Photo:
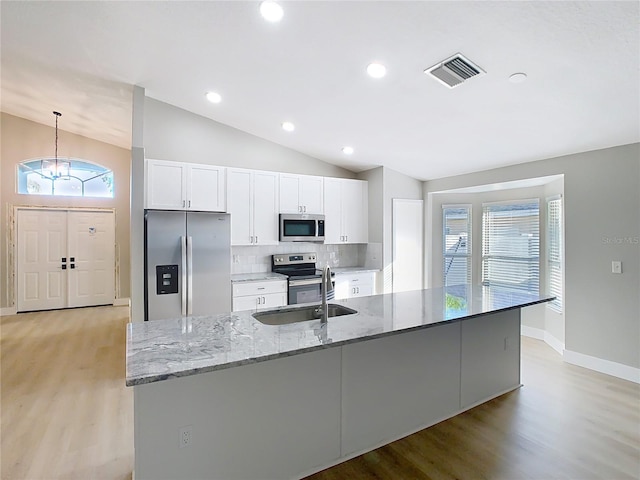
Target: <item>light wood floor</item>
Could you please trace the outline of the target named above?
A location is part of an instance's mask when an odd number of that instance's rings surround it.
[[[523,338],[523,388],[428,429],[312,476],[307,480],[356,479],[422,480],[427,479],[533,479],[605,479],[640,479],[640,386],[564,363],[559,355],[541,341]],[[124,307],[95,308],[26,314],[1,318],[1,478],[38,480],[69,479],[130,479],[133,466],[133,390],[124,386],[124,343],[128,309]]]

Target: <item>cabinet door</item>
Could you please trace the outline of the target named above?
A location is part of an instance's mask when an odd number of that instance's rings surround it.
[[[287,305],[287,293],[275,293],[273,294],[269,294],[262,296],[261,302],[258,306],[258,308],[275,308]]]
[[[280,191],[279,195],[280,199],[280,203],[279,207],[280,213],[301,213],[301,207],[299,201],[299,175],[284,174],[280,174],[280,178],[279,185]]]
[[[357,180],[342,180],[342,214],[343,234],[347,243],[367,243],[368,239],[368,183]]]
[[[232,306],[234,312],[239,311],[250,310],[254,310],[259,307],[258,302],[261,297],[254,295],[256,296],[251,296],[233,297]]]
[[[332,244],[343,243],[344,236],[342,232],[342,202],[341,183],[340,179],[330,178],[324,178],[324,188],[325,236],[325,244]]]
[[[252,184],[252,174],[250,170],[236,169],[229,169],[227,173],[228,175],[228,187],[227,192],[228,202],[228,211],[231,215],[231,245],[252,245],[252,205],[253,201]]]
[[[335,299],[338,300],[342,299],[346,299],[350,297],[350,276],[342,274],[335,274]]]
[[[224,212],[226,210],[224,190],[225,171],[224,167],[220,167],[205,165],[189,164],[187,171],[187,208],[191,210]]]
[[[299,202],[302,207],[302,213],[313,214],[322,214],[324,210],[323,203],[323,177],[313,176],[300,176],[299,191]]]
[[[351,292],[351,298],[367,296],[373,295],[373,285],[358,285],[357,283],[352,285]]]
[[[254,244],[263,245],[274,245],[279,243],[279,224],[278,220],[279,206],[279,177],[278,173],[257,171],[253,173],[253,226]]]
[[[147,185],[146,196],[146,208],[152,209],[173,210],[182,210],[186,208],[186,188],[187,184],[186,165],[183,163],[159,160],[146,160]]]

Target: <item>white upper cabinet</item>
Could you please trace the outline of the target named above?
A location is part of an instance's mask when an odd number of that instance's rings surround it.
[[[228,169],[227,200],[228,211],[231,215],[231,245],[271,245],[278,244],[278,226],[279,174],[275,172],[258,171],[243,169]]]
[[[188,210],[226,212],[225,197],[225,167],[160,160],[147,159],[145,163],[146,195],[146,208],[165,210]]]
[[[350,243],[368,243],[368,182],[359,180],[332,178],[325,177],[324,182],[325,240],[325,244]]]
[[[280,174],[280,213],[293,213],[322,214],[324,205],[323,198],[323,177],[303,175],[287,174]]]

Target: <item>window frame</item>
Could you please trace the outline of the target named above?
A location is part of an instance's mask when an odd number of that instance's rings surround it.
[[[466,258],[467,267],[466,278],[466,284],[472,283],[473,259],[472,245],[473,245],[472,233],[473,227],[473,209],[472,204],[442,204],[442,259],[443,263],[442,268],[442,281],[443,286],[448,286],[447,281],[448,268],[447,267],[447,261],[450,260],[449,269],[456,258]],[[467,209],[467,224],[466,253],[447,252],[447,233],[446,210],[457,210],[460,209]],[[459,241],[463,238],[460,236]]]
[[[559,314],[562,314],[564,309],[563,293],[564,277],[564,206],[563,195],[559,194],[546,199],[546,243],[545,247],[546,259],[546,273],[545,277],[548,294],[556,297],[556,299],[547,303],[547,307]],[[557,211],[557,225],[552,225],[552,204],[558,202]],[[553,279],[554,272],[558,272],[559,278]],[[557,258],[553,258],[554,252],[557,252]]]
[[[115,198],[115,176],[113,170],[95,162],[89,160],[77,158],[58,158],[59,161],[70,164],[66,175],[62,175],[57,177],[50,177],[42,173],[40,169],[36,168],[32,165],[53,160],[47,156],[25,160],[16,164],[16,193],[23,195],[65,197],[100,198]],[[111,180],[105,182],[110,195],[86,195],[86,183],[101,178],[106,178]],[[30,174],[36,174],[46,181],[51,182],[51,188],[44,192],[38,192],[28,191],[29,187],[27,177]],[[80,187],[80,194],[58,193],[56,190],[56,181],[67,181],[72,179],[79,183]],[[95,167],[95,171],[92,176],[85,178],[73,174],[73,164]],[[77,172],[83,169],[76,169]]]
[[[540,198],[529,198],[495,202],[487,202],[482,204],[482,244],[481,267],[481,284],[487,286],[493,285],[516,290],[539,294],[540,288]],[[530,204],[537,207],[536,222],[530,221],[526,226],[530,228],[533,236],[534,244],[537,255],[513,255],[511,251],[507,250],[508,255],[495,253],[502,248],[495,245],[495,240],[501,232],[505,233],[517,227],[512,221],[516,217],[512,216],[510,221],[495,221],[495,216],[490,224],[487,218],[493,207],[523,207]],[[524,267],[525,271],[534,272],[526,275],[528,287],[518,286],[515,282],[519,274],[513,270],[516,265]],[[491,267],[502,270],[501,279],[488,279]],[[528,250],[532,249],[531,240],[525,245],[523,241],[523,246]],[[514,247],[509,241],[508,249]],[[518,238],[514,234],[505,237],[511,237]],[[497,213],[496,209],[493,213]]]

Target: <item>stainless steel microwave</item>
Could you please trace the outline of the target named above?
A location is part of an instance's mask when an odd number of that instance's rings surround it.
[[[282,242],[324,242],[324,227],[325,215],[301,214],[279,214],[280,223],[279,230],[279,240]]]

